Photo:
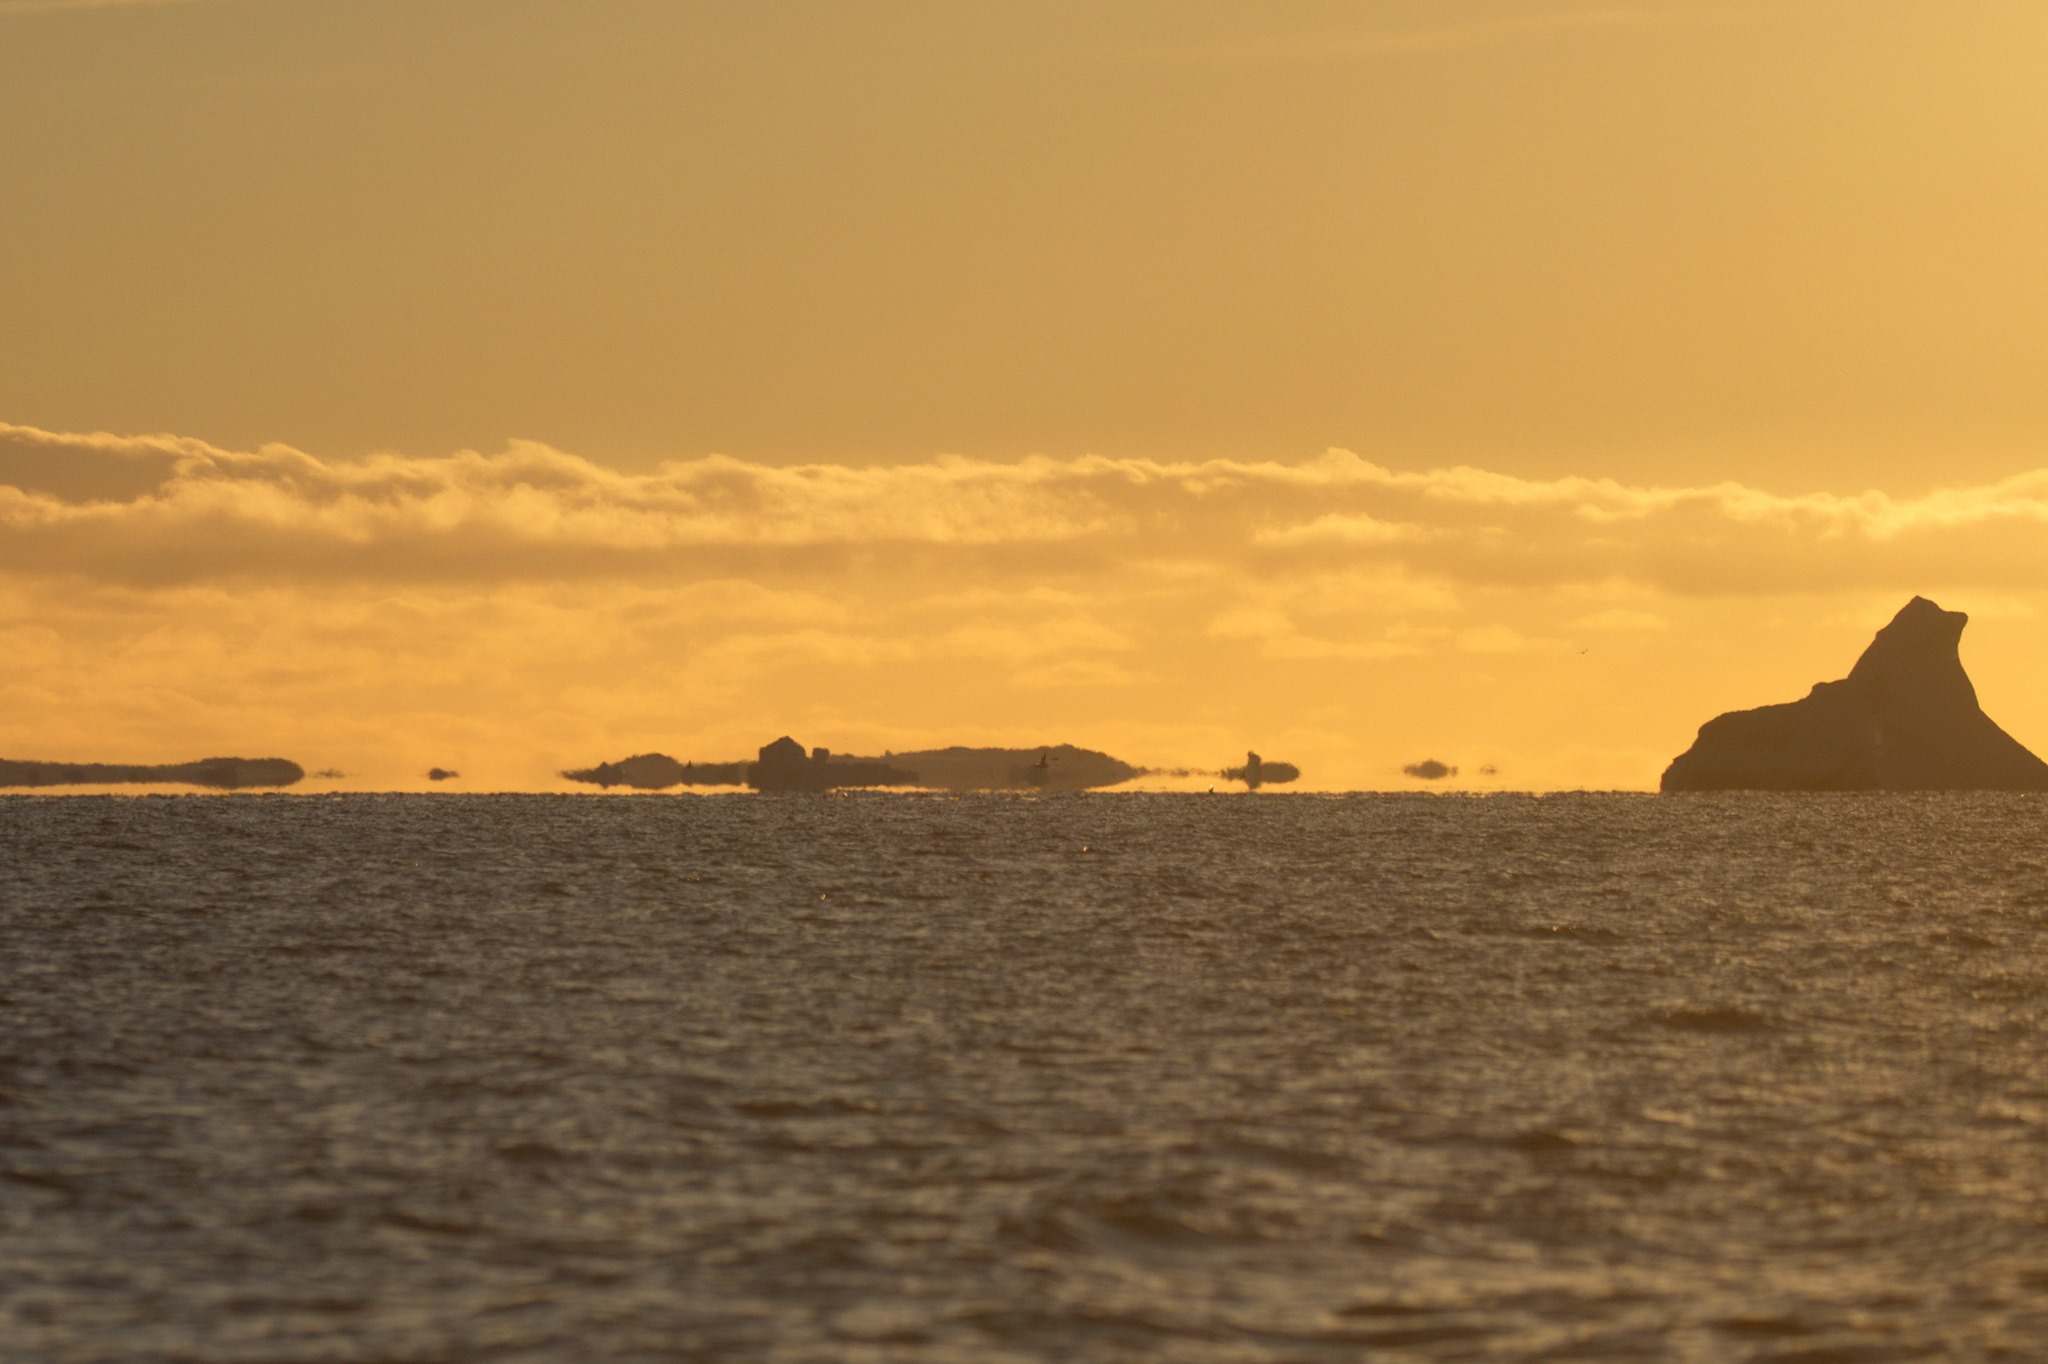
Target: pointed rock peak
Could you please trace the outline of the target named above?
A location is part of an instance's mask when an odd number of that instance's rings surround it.
[[[1952,619],[1963,622],[1967,621],[1967,613],[1946,611],[1929,599],[1915,594],[1900,610],[1886,629],[1908,620],[1921,620]]]
[[[1933,670],[1952,672],[1957,680],[1963,677],[1959,651],[1960,637],[1969,619],[1964,612],[1945,610],[1924,597],[1915,596],[1878,632],[1850,672],[1851,678]]]
[[[1953,649],[1969,620],[1965,612],[1945,610],[1927,598],[1915,596],[1895,615],[1892,621],[1878,631],[1874,642],[1895,641],[1902,645],[1945,647]]]
[[[1967,613],[1945,610],[1927,598],[1915,596],[1894,617],[1892,621],[1878,631],[1874,643],[1889,640],[1921,646],[1954,647],[1968,621]]]
[[[1693,747],[1672,762],[1661,783],[1665,790],[1752,789],[1803,790],[1884,789],[1893,790],[2048,789],[2048,766],[2001,730],[1981,709],[1960,659],[1958,642],[1969,617],[1916,595],[1877,634],[1844,681],[1818,683],[1803,701],[1723,714],[1703,726]]]

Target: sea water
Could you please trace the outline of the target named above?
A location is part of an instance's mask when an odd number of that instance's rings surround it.
[[[12,1361],[931,1360],[1866,1360],[2048,1357],[2048,801],[2026,796],[458,796],[0,799],[0,1357]]]

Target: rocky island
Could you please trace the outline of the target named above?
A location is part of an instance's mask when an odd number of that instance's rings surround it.
[[[1265,760],[1255,751],[1249,751],[1244,766],[1223,769],[1220,775],[1227,780],[1244,782],[1249,790],[1255,791],[1266,785],[1291,783],[1299,778],[1300,770],[1295,764]]]
[[[305,775],[298,763],[276,758],[253,759],[220,757],[182,764],[138,765],[0,760],[0,787],[33,787],[124,784],[180,784],[227,790],[285,787],[299,782]]]
[[[1723,714],[1702,725],[1694,745],[1670,764],[1660,782],[1664,791],[1747,790],[1811,791],[2048,790],[2048,765],[2011,737],[1983,712],[1959,657],[1959,641],[1968,617],[1916,596],[1879,632],[1844,680],[1819,683],[1800,701]]]
[[[786,735],[759,750],[758,760],[747,769],[747,784],[761,791],[819,791],[855,787],[906,786],[917,784],[917,773],[869,759],[845,758],[835,759],[827,748],[818,747],[806,754],[802,745]]]
[[[666,790],[680,785],[747,786],[764,791],[822,791],[843,788],[916,785],[917,773],[871,759],[835,757],[824,747],[808,751],[791,737],[784,736],[760,748],[755,762],[684,763],[662,753],[647,753],[592,768],[562,772],[567,779],[606,787],[621,786],[643,790]]]
[[[918,786],[958,791],[991,790],[1029,790],[1074,791],[1113,786],[1143,775],[1142,770],[1099,751],[1063,744],[1028,749],[951,747],[885,755],[888,761],[903,764],[919,773]]]
[[[662,753],[645,753],[614,762],[601,763],[592,768],[565,771],[561,774],[567,779],[607,788],[619,786],[643,790],[665,790],[679,785],[742,786],[746,784],[747,763],[684,763]]]
[[[1083,790],[1115,785],[1142,775],[1141,770],[1103,753],[1066,744],[1030,749],[952,747],[868,758],[833,755],[826,749],[806,750],[786,735],[760,749],[756,762],[683,762],[661,753],[648,753],[561,774],[569,780],[606,787],[663,790],[679,786],[749,786],[759,790],[825,790],[846,787],[910,786],[947,790]]]

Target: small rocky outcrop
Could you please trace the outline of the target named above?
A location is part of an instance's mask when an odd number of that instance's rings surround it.
[[[884,755],[886,761],[905,765],[919,773],[919,784],[928,788],[961,791],[988,790],[1023,790],[1074,791],[1113,786],[1143,775],[1142,770],[1104,753],[1066,743],[1032,748],[974,748],[958,746]]]
[[[605,787],[622,786],[639,790],[664,790],[679,786],[744,786],[750,764],[743,762],[711,763],[683,762],[661,753],[646,753],[613,762],[600,763],[594,768],[569,770],[560,774],[566,779]]]
[[[828,748],[815,748],[807,754],[801,745],[787,735],[759,749],[758,760],[747,769],[747,783],[760,791],[822,791],[852,787],[912,786],[918,783],[918,773],[868,759],[834,759]]]
[[[683,783],[687,774],[685,764],[661,752],[635,755],[617,762],[600,763],[594,768],[563,771],[562,776],[566,779],[598,785],[607,789],[615,785],[644,790],[658,790],[667,789]]]
[[[1227,780],[1244,782],[1249,790],[1257,790],[1266,785],[1291,783],[1300,777],[1299,768],[1290,763],[1264,760],[1256,751],[1248,751],[1244,766],[1223,769],[1220,775]]]
[[[1959,641],[1968,617],[1916,596],[1879,632],[1844,680],[1818,683],[1804,700],[1723,714],[1703,725],[1693,746],[1669,765],[1660,782],[1664,791],[1741,790],[2048,790],[2048,765],[2008,735],[1982,711],[1959,656]]]

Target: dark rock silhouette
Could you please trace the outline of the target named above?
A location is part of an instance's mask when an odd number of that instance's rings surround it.
[[[0,760],[0,787],[34,787],[97,784],[186,784],[226,790],[287,787],[298,782],[306,775],[297,763],[277,758],[253,759],[218,757],[185,764],[131,765]]]
[[[807,756],[802,746],[786,735],[760,749],[758,759],[747,771],[748,784],[761,791],[821,791],[845,787],[910,786],[918,783],[918,773],[867,759],[833,759],[828,748],[814,748]]]
[[[1403,766],[1402,772],[1409,777],[1431,781],[1441,780],[1457,775],[1459,769],[1434,758]]]
[[[1224,779],[1244,782],[1250,790],[1258,790],[1262,785],[1288,783],[1298,779],[1301,773],[1295,765],[1283,762],[1266,762],[1256,751],[1248,751],[1244,766],[1224,769],[1220,774]]]
[[[443,769],[437,766],[429,770],[426,775],[428,779],[437,783],[459,777],[459,772]]]
[[[563,771],[561,775],[566,779],[598,785],[603,787],[622,786],[646,790],[666,789],[684,783],[687,773],[686,765],[665,754],[649,753],[633,756],[615,763],[601,763],[594,768]]]
[[[721,786],[743,786],[747,784],[747,771],[751,765],[745,762],[711,763],[682,762],[660,752],[633,756],[615,763],[602,763],[593,768],[563,771],[561,775],[567,779],[606,787],[621,786],[644,790],[662,790],[681,785]]]
[[[1879,632],[1844,680],[1818,683],[1803,700],[1724,714],[1703,724],[1694,745],[1672,762],[1661,778],[1662,790],[2048,790],[2048,766],[1998,727],[1982,710],[1959,656],[1959,640],[1968,618],[1916,596]]]
[[[823,790],[841,787],[912,786],[952,790],[1076,790],[1115,785],[1143,775],[1141,770],[1100,752],[1063,745],[1034,749],[970,748],[956,747],[871,758],[835,756],[823,748],[807,754],[801,745],[786,736],[763,748],[756,762],[682,763],[664,754],[651,753],[561,773],[567,779],[601,786],[659,790],[681,785],[728,786],[750,785],[762,790]]]
[[[1113,786],[1143,775],[1141,770],[1104,753],[1067,744],[1022,749],[953,747],[885,755],[888,761],[907,765],[918,773],[918,785],[945,790],[1034,790],[1071,791]]]

